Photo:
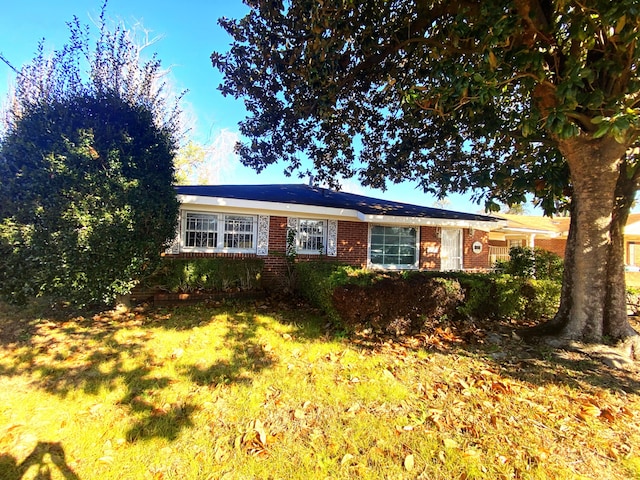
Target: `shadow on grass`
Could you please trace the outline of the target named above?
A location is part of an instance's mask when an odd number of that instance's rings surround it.
[[[29,474],[28,478],[32,478],[44,480],[52,478],[52,469],[59,472],[55,478],[59,478],[60,476],[66,480],[79,480],[79,478],[67,463],[65,453],[60,443],[48,442],[39,442],[32,451],[20,464],[12,455],[0,454],[0,472],[3,480],[18,480],[26,478],[25,475]]]
[[[220,383],[224,384],[233,383],[250,383],[254,374],[273,365],[277,362],[277,357],[266,347],[257,342],[256,335],[259,324],[254,317],[243,314],[234,314],[227,317],[230,327],[224,338],[225,347],[231,350],[230,358],[218,361],[214,364],[205,368],[197,365],[192,365],[183,370],[183,373],[200,386],[205,386]]]
[[[422,348],[443,354],[460,355],[471,355],[478,357],[499,369],[501,374],[536,385],[561,384],[570,388],[587,392],[602,389],[640,394],[640,368],[626,370],[607,366],[600,358],[579,352],[552,348],[540,342],[526,343],[513,334],[523,326],[500,321],[486,321],[481,323],[447,320],[441,322],[434,321],[421,332],[412,336],[405,337],[386,334],[361,338],[353,337],[357,347],[375,351],[389,342],[403,348],[415,349]],[[638,330],[638,321],[633,326]]]
[[[229,305],[217,308],[202,306],[135,312],[106,312],[89,317],[79,316],[51,320],[45,315],[20,314],[19,311],[5,312],[0,304],[0,325],[3,331],[11,331],[11,336],[4,339],[3,348],[10,352],[0,363],[0,376],[10,377],[25,375],[42,390],[64,398],[72,392],[80,390],[90,395],[98,395],[105,390],[124,389],[119,405],[136,414],[136,422],[126,434],[127,440],[133,442],[156,437],[175,440],[182,430],[193,426],[192,417],[199,407],[187,401],[168,404],[163,403],[159,394],[176,382],[189,381],[201,386],[235,383],[251,383],[256,374],[278,362],[277,356],[257,340],[256,333],[260,325],[257,314],[252,310],[253,306]],[[205,362],[186,366],[178,365],[177,375],[167,376],[159,373],[160,368],[170,360],[165,356],[161,358],[146,344],[154,338],[154,330],[160,328],[172,331],[182,331],[209,325],[220,314],[225,315],[229,327],[224,335],[223,346],[231,354],[224,356],[212,353],[215,363],[210,365]],[[319,335],[319,332],[299,327],[300,337]]]

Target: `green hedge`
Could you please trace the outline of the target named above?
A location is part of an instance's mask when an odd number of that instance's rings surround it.
[[[555,280],[541,280],[505,274],[472,274],[461,272],[384,272],[368,271],[338,264],[319,262],[306,262],[295,265],[298,278],[298,292],[315,306],[323,310],[330,318],[348,328],[358,319],[383,329],[392,328],[392,323],[402,318],[415,329],[417,318],[432,319],[434,315],[446,316],[450,320],[454,317],[461,319],[471,317],[479,319],[506,319],[538,321],[552,316],[558,307],[562,283]]]
[[[178,259],[164,257],[155,272],[144,279],[142,284],[145,288],[156,289],[172,292],[221,291],[232,289],[250,290],[260,287],[260,280],[264,262],[260,259],[208,258]]]
[[[562,258],[556,254],[540,248],[520,247],[512,247],[509,252],[510,256],[510,260],[503,262],[498,262],[496,267],[499,272],[518,277],[527,278],[535,278],[539,280],[549,280],[561,283],[564,269],[564,262]]]

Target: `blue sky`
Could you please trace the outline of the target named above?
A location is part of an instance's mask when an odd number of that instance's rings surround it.
[[[215,173],[214,182],[227,184],[298,183],[305,181],[294,178],[287,178],[282,173],[284,165],[272,166],[258,176],[253,170],[243,167],[231,151],[231,146],[238,135],[238,123],[245,115],[242,101],[224,97],[216,90],[222,78],[211,65],[209,57],[213,51],[226,51],[231,39],[217,23],[219,17],[239,18],[249,10],[240,0],[222,0],[204,1],[184,0],[179,2],[167,0],[109,0],[107,14],[109,18],[122,21],[129,27],[140,23],[151,37],[161,37],[149,48],[149,53],[156,52],[164,67],[171,67],[171,74],[176,90],[188,90],[185,107],[189,111],[194,122],[189,134],[192,139],[208,146],[216,146],[213,161]],[[0,51],[14,66],[19,67],[33,58],[38,42],[44,38],[47,49],[60,48],[68,39],[68,22],[76,15],[82,23],[90,23],[99,16],[102,0],[63,0],[55,3],[50,0],[5,1],[0,16]],[[435,198],[420,191],[413,184],[390,185],[386,192],[362,188],[355,180],[344,183],[344,189],[355,193],[432,207]],[[469,196],[453,195],[449,199],[448,209],[472,212],[480,211],[482,207],[469,201]],[[4,103],[10,83],[15,79],[12,71],[0,62],[0,98]]]

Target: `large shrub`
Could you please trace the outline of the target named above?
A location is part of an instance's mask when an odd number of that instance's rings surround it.
[[[182,132],[179,124],[180,110],[163,89],[163,71],[154,55],[147,62],[128,31],[121,26],[111,29],[106,25],[105,4],[94,39],[90,27],[71,21],[69,42],[51,55],[45,53],[42,43],[33,61],[19,69],[13,95],[6,103],[0,148],[0,294],[18,303],[33,295],[45,295],[78,304],[110,303],[119,295],[128,293],[143,273],[152,269],[167,242],[174,236],[178,205],[173,185],[174,176],[173,157]]]
[[[420,331],[426,323],[457,317],[457,308],[464,299],[463,291],[456,279],[432,278],[424,275],[416,274],[407,276],[395,275],[386,276],[373,284],[364,286],[349,284],[336,287],[332,295],[333,306],[339,315],[344,325],[349,328],[368,325],[380,330],[398,333],[414,333]]]
[[[297,293],[304,297],[314,306],[324,311],[334,321],[341,321],[340,316],[333,304],[333,291],[339,286],[349,284],[358,284],[362,285],[371,283],[373,276],[370,272],[335,262],[320,262],[310,261],[308,262],[298,262],[294,264],[296,279],[295,285]]]
[[[175,234],[178,204],[172,184],[174,143],[169,133],[156,127],[152,114],[143,106],[132,105],[116,95],[85,95],[31,107],[25,111],[0,146],[0,172],[3,179],[0,189],[0,199],[4,202],[0,224],[0,240],[7,255],[0,258],[0,265],[5,273],[0,279],[0,293],[14,301],[24,300],[24,294],[47,295],[79,304],[112,302],[117,295],[128,293],[142,273],[150,269],[158,260],[163,247]]]

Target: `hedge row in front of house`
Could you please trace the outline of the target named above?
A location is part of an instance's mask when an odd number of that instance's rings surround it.
[[[459,272],[374,272],[337,264],[309,262],[296,265],[298,292],[329,315],[341,327],[351,330],[367,326],[382,331],[413,333],[421,330],[424,326],[440,320],[491,319],[506,319],[538,321],[552,316],[558,307],[561,285],[557,280],[536,279],[501,273],[475,274]]]
[[[143,280],[142,284],[144,288],[176,293],[209,292],[236,290],[252,290],[260,287],[261,274],[264,264],[261,259],[249,258],[206,258],[178,259],[164,257],[157,269]]]

